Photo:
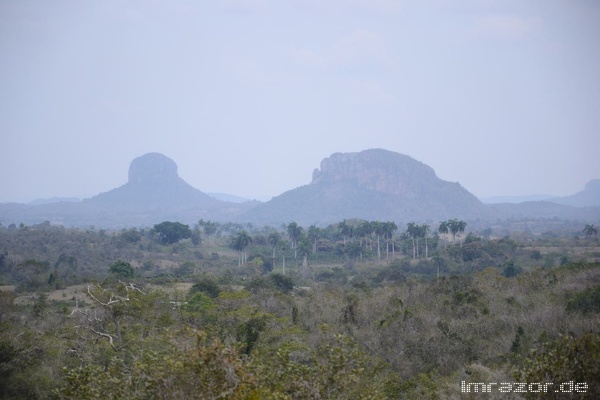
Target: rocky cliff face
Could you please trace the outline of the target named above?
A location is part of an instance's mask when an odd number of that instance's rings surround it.
[[[128,183],[147,183],[155,181],[162,181],[166,182],[171,181],[178,180],[179,178],[177,170],[178,168],[175,162],[171,159],[160,153],[148,153],[144,155],[136,158],[130,163],[128,175]]]
[[[373,149],[357,153],[336,153],[321,162],[321,169],[316,169],[313,173],[312,184],[342,181],[351,181],[366,189],[394,195],[409,199],[416,199],[426,193],[427,189],[440,181],[435,174],[434,170],[428,166],[405,155],[379,149]]]

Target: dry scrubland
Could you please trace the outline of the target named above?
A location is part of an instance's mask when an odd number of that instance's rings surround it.
[[[387,251],[390,240],[382,241],[378,258],[375,237],[345,238],[335,228],[322,231],[314,246],[295,256],[285,232],[269,229],[249,231],[252,241],[245,249],[247,261],[240,265],[240,254],[228,244],[244,227],[196,237],[165,244],[148,230],[105,231],[64,229],[45,226],[0,231],[0,361],[2,398],[68,398],[79,399],[110,398],[353,399],[362,398],[451,399],[474,398],[506,399],[521,398],[596,398],[600,390],[600,251],[596,236],[556,232],[534,236],[525,235],[488,239],[476,232],[456,238],[431,234],[426,251],[422,240],[414,249],[412,238],[398,232],[393,238],[394,255]],[[460,382],[568,382],[587,382],[587,392],[568,395],[561,393],[461,393]],[[275,259],[269,236],[277,231],[284,246],[275,246]],[[281,274],[285,256],[286,275]]]

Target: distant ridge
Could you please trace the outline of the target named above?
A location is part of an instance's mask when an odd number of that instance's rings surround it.
[[[575,194],[568,196],[551,200],[561,204],[569,205],[577,207],[581,207],[600,206],[600,179],[595,179],[588,182],[583,190]]]
[[[74,197],[52,197],[50,198],[37,199],[27,203],[30,205],[41,205],[57,203],[64,202],[76,203],[81,201],[81,199]]]
[[[588,182],[583,190],[571,196],[557,197],[545,200],[531,201],[527,201],[516,203],[511,203],[507,202],[490,204],[486,205],[501,219],[556,219],[578,221],[582,223],[586,223],[597,220],[600,216],[600,180],[596,179]]]
[[[218,200],[231,202],[234,203],[242,203],[250,201],[259,201],[231,194],[221,193],[205,193],[208,195],[213,198]]]
[[[117,188],[77,202],[52,200],[45,204],[32,205],[15,203],[0,203],[0,222],[5,226],[12,224],[37,224],[47,221],[54,224],[84,227],[92,226],[115,229],[149,226],[167,220],[193,224],[201,218],[221,222],[250,222],[259,225],[277,225],[294,221],[305,226],[312,224],[325,225],[352,218],[398,222],[428,222],[433,226],[443,219],[456,218],[474,222],[480,226],[502,220],[535,219],[561,219],[588,223],[600,219],[600,180],[593,180],[579,193],[550,201],[528,201],[517,204],[484,204],[458,183],[441,180],[432,168],[408,156],[382,149],[372,149],[354,153],[335,153],[324,159],[314,172],[312,181],[308,184],[288,191],[264,203],[256,201],[235,202],[218,200],[190,185],[178,176],[176,163],[165,155],[158,153],[149,153],[136,158],[130,164],[128,182]]]
[[[552,201],[553,199],[557,199],[557,196],[548,195],[544,194],[539,194],[537,195],[513,196],[497,196],[481,198],[479,199],[485,204],[510,203],[515,204],[532,201]]]

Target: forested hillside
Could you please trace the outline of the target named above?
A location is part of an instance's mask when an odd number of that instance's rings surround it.
[[[128,398],[333,399],[459,399],[478,382],[574,382],[588,385],[576,398],[593,398],[600,390],[600,334],[600,249],[594,224],[570,233],[549,231],[541,235],[522,234],[499,237],[491,229],[473,232],[464,221],[452,218],[432,227],[418,222],[400,226],[384,221],[346,220],[321,228],[291,222],[278,228],[201,221],[191,226],[169,220],[145,230],[131,229],[116,231],[68,229],[49,225],[0,227],[0,333],[0,398],[61,398],[84,399]],[[493,389],[488,398],[539,398],[538,393],[516,393],[516,387],[508,393]],[[552,393],[552,387],[543,398],[563,398],[565,393]]]

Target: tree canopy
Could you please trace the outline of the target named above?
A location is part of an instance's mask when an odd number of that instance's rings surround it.
[[[125,261],[119,260],[111,265],[110,269],[110,272],[120,277],[127,278],[132,278],[134,275],[134,270],[130,263]]]
[[[159,224],[154,225],[152,232],[158,239],[161,243],[166,244],[172,244],[177,242],[183,239],[190,238],[192,233],[188,225],[177,222],[166,221]]]

